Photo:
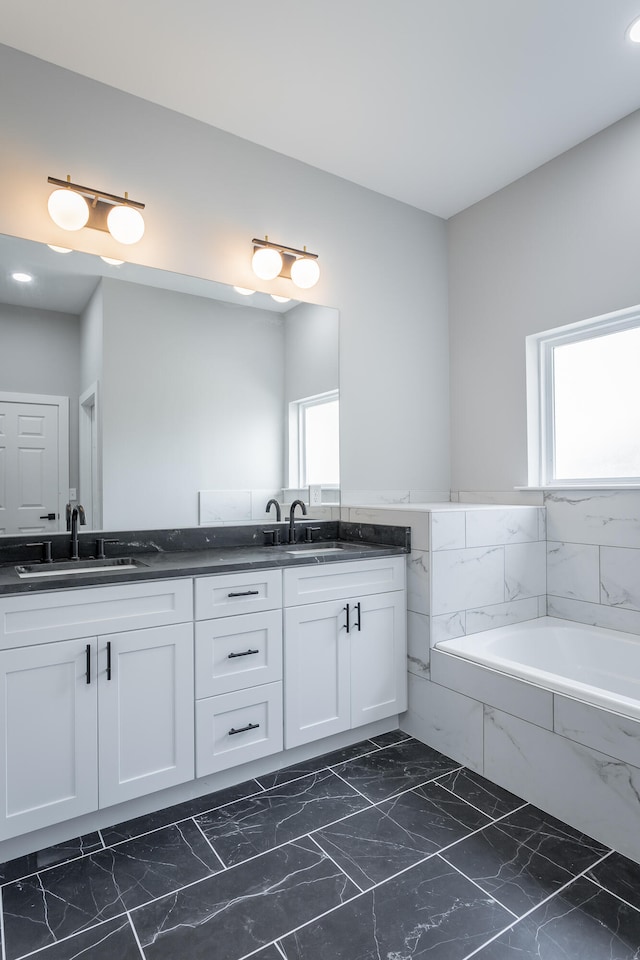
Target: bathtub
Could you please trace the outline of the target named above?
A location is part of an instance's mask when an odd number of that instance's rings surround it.
[[[640,637],[631,634],[549,617],[537,619],[440,642],[434,646],[437,650],[484,666],[494,670],[640,721]]]

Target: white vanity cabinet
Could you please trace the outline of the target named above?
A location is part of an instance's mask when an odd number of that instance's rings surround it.
[[[0,795],[0,839],[5,839],[193,779],[193,660],[192,591],[189,579],[88,588],[0,598],[0,673],[5,707],[0,713],[0,771],[4,785]]]
[[[405,557],[392,557],[327,565],[290,568],[284,571],[285,632],[285,747],[289,748],[403,712],[407,704],[406,647]]]
[[[282,668],[282,573],[279,569],[195,578],[196,626],[196,713],[196,776],[202,776],[281,751],[283,746]]]

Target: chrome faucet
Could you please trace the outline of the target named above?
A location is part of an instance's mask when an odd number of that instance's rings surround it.
[[[266,513],[269,513],[271,506],[275,506],[276,514],[276,521],[279,522],[281,521],[281,506],[277,499],[273,498],[268,501],[265,510]]]
[[[78,520],[82,526],[86,524],[86,517],[84,508],[79,504],[71,510],[71,532],[70,555],[70,560],[79,560],[78,525]]]
[[[302,500],[298,499],[291,504],[289,518],[289,535],[288,542],[291,544],[295,543],[295,526],[294,528],[295,519],[294,515],[296,506],[301,506],[303,515],[307,515],[307,509],[305,504]]]

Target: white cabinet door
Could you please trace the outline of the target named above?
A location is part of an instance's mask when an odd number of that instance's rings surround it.
[[[194,779],[194,749],[193,624],[176,624],[167,626],[98,637],[100,678],[99,706],[100,808]]]
[[[285,748],[287,749],[349,729],[350,725],[350,646],[346,626],[346,604],[342,601],[328,601],[323,603],[309,604],[290,608],[285,611]]]
[[[0,773],[3,779],[0,794],[0,840],[16,836],[95,810],[98,804],[96,639],[72,640],[0,652],[0,682],[5,701],[0,712]]]
[[[355,727],[402,712],[407,709],[406,628],[405,591],[397,591],[376,596],[370,596],[351,603],[350,639],[351,643],[351,726]]]

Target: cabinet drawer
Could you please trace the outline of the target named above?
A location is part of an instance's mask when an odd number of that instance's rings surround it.
[[[281,751],[283,746],[282,682],[275,682],[202,700],[196,702],[196,776],[199,777]]]
[[[343,562],[324,566],[305,566],[286,569],[284,573],[284,605],[289,606],[320,602],[331,599],[347,599],[360,596],[404,589],[406,558],[402,556],[368,560]]]
[[[37,594],[0,597],[0,648],[8,648],[45,642],[78,638],[103,633],[111,633],[189,621],[193,619],[192,582],[190,578],[163,581],[157,580],[123,585],[107,585]]]
[[[276,609],[282,605],[282,582],[280,570],[265,570],[246,573],[235,573],[216,576],[195,578],[195,618],[199,620]]]
[[[282,614],[280,610],[200,621],[196,625],[196,698],[200,699],[282,679]]]

